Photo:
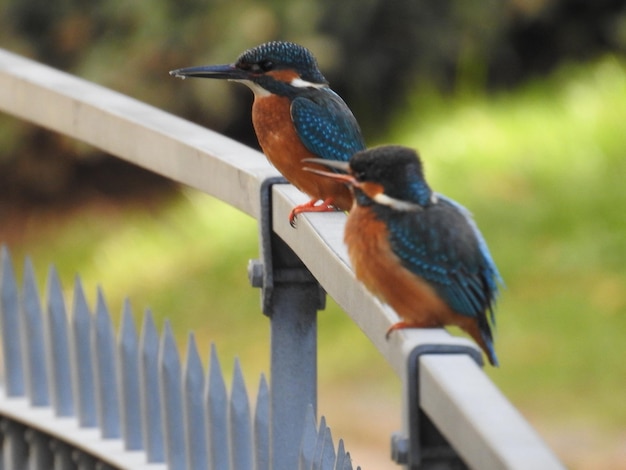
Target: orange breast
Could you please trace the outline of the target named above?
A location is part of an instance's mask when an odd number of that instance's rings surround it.
[[[467,318],[453,312],[428,283],[401,266],[400,260],[392,251],[387,238],[387,230],[384,223],[377,219],[370,210],[360,207],[355,207],[350,214],[345,229],[345,241],[353,268],[358,279],[364,283],[369,290],[394,309],[399,316],[410,326],[421,327],[437,327],[449,324],[461,325]]]
[[[319,176],[303,170],[303,166],[314,167],[327,170],[316,165],[305,164],[300,161],[305,158],[320,158],[307,150],[298,137],[290,115],[290,102],[288,98],[275,95],[260,97],[255,97],[252,112],[253,123],[258,140],[265,154],[269,160],[288,181],[314,199],[327,199],[332,198],[335,206],[342,210],[350,210],[352,203],[352,196],[347,187],[328,178]]]

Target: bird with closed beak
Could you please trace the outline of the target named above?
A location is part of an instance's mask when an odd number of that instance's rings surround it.
[[[310,201],[295,207],[288,218],[292,226],[298,213],[313,211],[349,210],[352,205],[352,194],[344,184],[303,170],[302,160],[308,158],[320,158],[324,161],[347,161],[356,152],[366,147],[357,121],[345,102],[333,91],[319,69],[315,58],[307,48],[290,42],[274,41],[246,50],[233,64],[192,67],[170,71],[171,75],[182,78],[195,77],[229,80],[246,84],[253,92],[252,122],[260,145],[269,160],[287,180],[310,197]]]

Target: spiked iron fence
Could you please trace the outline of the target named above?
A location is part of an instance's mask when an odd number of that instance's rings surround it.
[[[263,310],[271,320],[270,386],[262,377],[253,419],[238,365],[228,398],[214,349],[206,379],[191,336],[186,363],[182,367],[167,324],[160,339],[148,313],[138,339],[127,307],[116,342],[101,293],[94,316],[89,315],[79,282],[75,283],[73,315],[68,324],[58,279],[53,270],[49,277],[46,313],[42,313],[29,264],[20,295],[6,250],[3,254],[1,311],[4,366],[4,396],[0,401],[3,468],[68,468],[273,469],[348,469],[352,466],[341,442],[336,450],[323,418],[316,428],[316,311],[323,308],[325,291],[333,297],[393,367],[404,385],[403,429],[392,437],[392,459],[408,468],[557,469],[563,466],[482,371],[482,355],[470,341],[452,337],[443,330],[406,330],[385,341],[384,332],[395,320],[394,314],[380,304],[354,279],[342,241],[344,213],[302,215],[295,230],[286,221],[291,207],[307,198],[282,180],[260,154],[224,137],[115,92],[0,50],[0,110],[80,140],[225,201],[259,220],[260,260],[252,261],[248,267],[251,284],[262,289]]]
[[[0,456],[5,469],[55,470],[120,468],[129,469],[270,469],[270,440],[269,389],[265,377],[261,375],[253,416],[239,361],[235,362],[231,388],[228,394],[215,346],[211,348],[209,372],[205,374],[192,333],[189,338],[185,364],[181,362],[171,329],[166,322],[160,338],[149,310],[145,314],[139,336],[134,325],[129,302],[125,302],[119,334],[115,335],[103,293],[99,289],[95,314],[90,313],[79,277],[74,285],[72,315],[68,317],[60,281],[54,267],[49,272],[46,302],[42,308],[31,262],[26,260],[22,290],[18,288],[8,250],[3,247],[0,258],[0,316],[5,396],[0,396],[0,435],[3,440]],[[349,454],[345,452],[342,440],[336,449],[323,417],[317,428],[313,407],[309,407],[301,434],[298,462],[301,469],[349,470],[353,468]]]

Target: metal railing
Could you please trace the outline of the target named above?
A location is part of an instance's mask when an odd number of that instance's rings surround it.
[[[263,155],[225,137],[110,90],[0,50],[0,109],[13,115],[96,146],[105,151],[218,198],[259,220],[261,260],[250,263],[249,272],[252,284],[263,289],[263,308],[271,322],[271,350],[269,400],[271,469],[294,469],[299,459],[300,431],[305,425],[309,408],[316,412],[316,311],[323,306],[323,290],[333,297],[392,366],[404,385],[403,429],[392,440],[393,459],[409,468],[461,468],[466,465],[478,469],[554,469],[563,467],[528,424],[479,368],[483,358],[472,342],[451,336],[443,330],[405,330],[385,341],[384,333],[395,320],[395,315],[375,300],[354,278],[342,240],[345,215],[341,213],[301,215],[295,230],[286,221],[292,206],[306,201],[306,197],[279,177]]]

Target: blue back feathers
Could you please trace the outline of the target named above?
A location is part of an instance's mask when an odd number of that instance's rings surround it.
[[[378,211],[385,211],[384,218],[387,223],[391,248],[400,259],[404,267],[428,282],[437,292],[457,313],[476,318],[479,322],[482,331],[489,331],[485,312],[489,310],[492,322],[494,322],[493,310],[498,291],[497,284],[501,279],[483,238],[467,210],[457,203],[443,196],[438,196],[438,202],[416,212],[400,212],[385,208],[377,208]]]
[[[306,148],[317,156],[331,160],[348,161],[355,152],[365,149],[365,143],[359,125],[349,108],[338,95],[328,88],[320,89],[307,89],[292,100],[291,109],[291,115],[297,134]]]

